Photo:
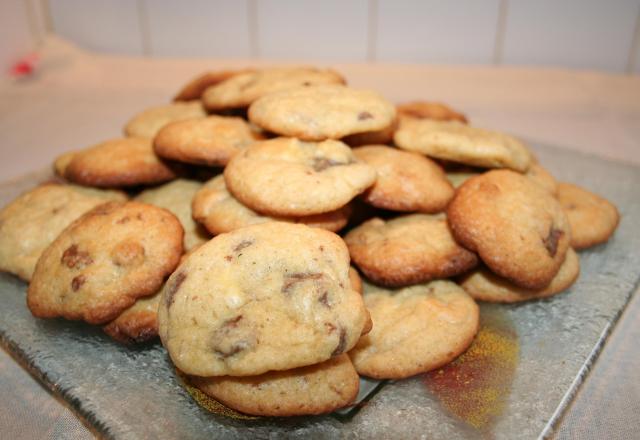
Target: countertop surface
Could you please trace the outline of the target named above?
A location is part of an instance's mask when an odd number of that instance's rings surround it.
[[[473,125],[509,132],[524,139],[584,152],[614,160],[640,165],[640,76],[615,75],[592,72],[534,68],[459,66],[325,64],[342,72],[353,87],[375,89],[394,102],[420,99],[441,101],[467,114]],[[261,60],[181,60],[117,57],[86,53],[56,38],[48,38],[40,52],[41,62],[32,76],[0,82],[0,127],[1,139],[0,181],[19,181],[22,175],[49,166],[55,157],[65,151],[82,148],[121,135],[122,127],[131,116],[149,106],[166,103],[185,82],[203,71],[251,65],[272,65]],[[636,342],[640,336],[640,326],[636,318],[640,312],[640,300],[636,294],[555,434],[556,438],[631,438],[638,435],[640,408],[640,351]],[[92,438],[92,434],[61,401],[50,395],[5,352],[0,350],[0,430],[6,438]]]

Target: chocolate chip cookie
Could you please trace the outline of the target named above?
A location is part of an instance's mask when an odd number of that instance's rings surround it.
[[[571,238],[569,222],[559,203],[548,191],[525,176],[509,170],[494,170],[469,179],[459,187],[454,198],[447,208],[447,216],[455,239],[465,247],[478,253],[483,262],[494,272],[521,287],[536,290],[545,288],[556,275],[565,257]]]
[[[337,139],[353,134],[381,130],[391,126],[395,118],[395,106],[375,92],[367,90],[356,90],[340,85],[331,84],[329,85],[305,86],[288,89],[266,95],[253,102],[249,108],[248,116],[250,121],[266,130],[280,135],[294,137],[309,141],[319,141],[329,139]]]
[[[253,376],[272,370],[285,370],[320,363],[345,352],[355,345],[367,322],[367,313],[360,294],[353,290],[349,278],[349,257],[347,248],[340,237],[328,231],[297,224],[272,222],[247,227],[215,237],[188,256],[168,280],[163,290],[159,314],[160,336],[175,365],[187,374],[201,376]]]
[[[227,188],[240,202],[254,210],[269,215],[295,217],[326,213],[343,207],[356,196],[373,184],[376,178],[376,172],[372,167],[357,160],[350,148],[340,141],[330,140],[316,143],[304,142],[294,138],[278,138],[256,143],[234,156],[225,169],[224,174]]]
[[[132,306],[137,298],[151,295],[158,291],[166,276],[171,273],[178,263],[182,252],[183,229],[176,217],[167,210],[138,202],[110,202],[100,205],[83,215],[62,232],[44,252],[38,261],[27,294],[27,304],[33,315],[42,318],[62,317],[74,320],[84,320],[92,324],[103,324],[113,320],[128,307]]]
[[[353,229],[344,237],[354,263],[362,271],[366,277],[379,284],[390,286],[403,286],[422,282],[437,278],[446,278],[466,272],[477,264],[477,258],[475,254],[460,246],[454,241],[444,216],[431,216],[423,214],[413,214],[385,221],[379,218],[372,219]]]
[[[376,207],[395,211],[435,213],[443,211],[453,196],[454,190],[440,166],[433,161],[419,154],[404,151],[390,147],[378,145],[355,148],[353,152],[357,159],[371,166],[376,170],[377,176],[376,182],[360,197],[366,202]]]
[[[349,354],[358,373],[362,375],[379,379],[401,379],[432,370],[450,362],[465,350],[471,343],[479,327],[479,309],[475,302],[461,287],[451,281],[433,281],[426,284],[420,284],[396,290],[391,290],[364,283],[364,299],[373,321],[373,328],[370,333],[362,337],[354,349]]]

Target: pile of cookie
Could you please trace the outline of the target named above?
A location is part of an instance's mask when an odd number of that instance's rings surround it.
[[[125,343],[144,342],[159,335],[174,364],[201,391],[230,407],[247,414],[277,416],[327,413],[351,404],[358,393],[359,375],[382,379],[402,379],[446,365],[469,347],[479,328],[479,309],[475,300],[511,303],[541,298],[566,290],[580,274],[576,251],[607,241],[620,220],[614,205],[578,186],[556,182],[521,141],[502,133],[469,126],[465,116],[440,103],[418,102],[394,105],[375,92],[349,88],[339,73],[310,67],[210,72],[189,82],[170,104],[149,109],[133,117],[125,126],[125,136],[60,156],[53,164],[59,181],[46,183],[20,196],[0,211],[0,268],[28,281],[27,304],[34,317],[74,319],[102,326],[111,337]]]

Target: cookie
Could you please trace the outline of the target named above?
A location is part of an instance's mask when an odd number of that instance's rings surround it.
[[[55,173],[59,176],[64,178],[66,174],[66,170],[73,157],[75,157],[76,153],[75,151],[69,151],[57,157],[54,161],[53,168]]]
[[[219,377],[190,377],[191,383],[208,395],[235,410],[248,414],[262,416],[287,416],[312,415],[328,413],[351,404],[356,398],[359,388],[359,377],[347,355],[343,354],[318,364],[284,371],[268,372],[258,376],[238,377],[225,376]]]
[[[390,144],[393,139],[393,135],[397,127],[397,117],[389,126],[380,130],[366,132],[349,135],[340,140],[352,147],[371,145],[381,145]]]
[[[521,172],[525,172],[531,164],[531,156],[525,145],[516,138],[503,133],[468,126],[459,122],[439,121],[425,119],[403,118],[394,136],[394,142],[400,148],[411,151],[415,151],[428,156],[474,166],[492,168],[508,168]]]
[[[187,119],[206,116],[206,112],[203,107],[201,101],[197,101],[181,102],[175,102],[171,104],[153,107],[143,111],[132,118],[127,122],[124,128],[124,132],[126,136],[131,137],[154,138],[158,131],[168,123]]]
[[[352,267],[350,267],[349,272],[349,276],[351,283],[352,289],[356,291],[361,294],[363,293],[362,279],[361,278],[357,270]]]
[[[167,124],[160,130],[154,139],[153,143],[156,154],[163,158],[182,162],[212,166],[224,166],[237,152],[251,144],[260,138],[250,127],[244,119],[237,117],[210,116],[205,118],[194,118]]]
[[[200,99],[204,91],[209,87],[213,86],[239,74],[250,72],[253,70],[251,69],[244,69],[240,70],[227,70],[206,72],[193,79],[183,86],[181,90],[177,93],[173,99],[173,101],[188,101]]]
[[[340,237],[330,232],[297,224],[270,222],[244,228],[218,236],[191,253],[171,276],[163,289],[159,315],[160,335],[163,343],[175,365],[187,374],[201,376],[254,376],[273,370],[286,370],[322,362],[349,350],[357,341],[367,321],[367,313],[360,294],[353,290],[348,276],[349,266],[348,250]]]
[[[564,260],[570,241],[571,234],[568,220],[559,203],[548,191],[525,176],[509,170],[492,170],[470,179],[457,189],[456,194],[447,209],[447,216],[455,239],[465,247],[476,252],[485,264],[494,272],[521,287],[534,290],[545,288],[555,276]]]
[[[482,174],[483,172],[469,169],[462,169],[452,170],[446,172],[446,176],[448,180],[454,188],[458,188],[460,186],[466,181],[472,177]]]
[[[256,143],[233,157],[225,169],[224,174],[227,188],[240,202],[254,210],[269,215],[295,217],[326,213],[343,207],[352,199],[373,184],[376,178],[375,169],[357,160],[350,148],[341,142],[332,140],[315,143],[303,142],[293,138],[277,138],[270,140]]]
[[[83,215],[62,232],[44,252],[38,261],[27,294],[27,304],[33,315],[42,318],[62,317],[74,320],[83,320],[92,324],[103,324],[113,320],[126,309],[134,304],[137,298],[151,295],[158,291],[166,276],[172,272],[178,263],[182,252],[183,230],[177,218],[168,211],[154,206],[132,201],[124,203],[110,202],[100,205]]]
[[[433,161],[419,154],[379,145],[373,145],[354,149],[353,153],[357,159],[371,166],[376,170],[377,176],[376,182],[360,197],[366,202],[376,207],[395,211],[435,213],[444,210],[454,194],[454,189],[447,179],[442,169]]]
[[[12,273],[26,281],[30,280],[40,255],[68,225],[86,212],[108,200],[126,200],[126,196],[120,192],[86,189],[75,185],[43,184],[23,194],[0,210],[0,270]]]
[[[355,348],[348,353],[358,373],[365,376],[380,379],[401,379],[432,370],[448,363],[467,349],[478,330],[479,322],[479,308],[472,298],[455,283],[448,281],[433,281],[426,284],[420,284],[396,290],[383,289],[364,282],[364,300],[374,323],[372,331],[361,338]]]
[[[362,271],[367,278],[379,284],[389,286],[401,286],[418,283],[437,278],[446,278],[466,272],[477,264],[477,258],[475,254],[463,248],[454,241],[444,216],[433,216],[422,214],[411,214],[386,221],[379,218],[369,220],[349,232],[344,239],[347,245],[354,264]]]
[[[203,186],[200,182],[184,179],[178,179],[158,187],[142,191],[136,198],[140,202],[151,204],[171,211],[180,221],[183,227],[185,233],[184,238],[184,249],[187,251],[209,240],[210,236],[206,231],[192,219],[191,202],[194,196]]]
[[[149,297],[138,298],[132,306],[126,309],[114,320],[103,327],[104,332],[117,341],[126,344],[133,344],[145,342],[154,339],[158,334],[158,328],[157,315],[160,299],[160,291]]]
[[[349,205],[327,213],[298,217],[269,216],[260,214],[252,210],[241,203],[229,193],[225,185],[224,176],[220,175],[207,182],[195,195],[192,202],[193,218],[214,235],[225,233],[247,226],[272,221],[278,221],[304,224],[336,232],[343,228],[348,222],[351,209]]]
[[[301,68],[279,68],[263,69],[236,75],[214,86],[207,88],[202,95],[202,100],[207,110],[216,111],[231,109],[246,108],[253,102],[264,95],[297,86],[323,84],[345,84],[344,77],[332,70],[323,70],[312,68],[303,67]]]
[[[429,119],[441,121],[457,121],[466,124],[468,121],[465,115],[452,109],[444,104],[436,102],[418,101],[413,101],[406,103],[397,105],[397,112],[399,116],[420,119]]]
[[[175,178],[176,174],[169,166],[158,158],[153,151],[151,140],[142,138],[123,138],[106,141],[76,153],[67,166],[64,172],[65,177],[71,181],[84,185],[100,187],[120,187],[161,183]]]
[[[266,95],[253,102],[249,108],[248,114],[249,120],[261,128],[280,135],[294,137],[309,141],[320,141],[328,139],[337,139],[353,134],[381,130],[391,126],[395,118],[395,106],[375,92],[367,90],[356,90],[337,84],[296,87]]]
[[[571,246],[577,249],[584,249],[607,241],[617,228],[620,218],[617,208],[607,200],[579,186],[564,182],[558,184],[557,197],[568,218],[571,229]]]
[[[544,168],[536,161],[534,160],[531,164],[525,175],[544,188],[549,192],[555,196],[557,192],[557,182],[555,178]]]
[[[580,270],[579,257],[573,249],[569,248],[565,259],[556,275],[548,286],[539,290],[530,290],[521,288],[494,274],[486,268],[477,269],[462,278],[459,283],[463,289],[476,300],[503,303],[512,303],[544,298],[551,296],[566,290],[573,284],[578,277]]]

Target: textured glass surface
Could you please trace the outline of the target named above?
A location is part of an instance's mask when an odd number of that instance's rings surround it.
[[[634,228],[640,223],[640,170],[624,164],[609,162],[572,152],[539,146],[536,151],[542,164],[560,179],[580,184],[612,200],[621,211],[622,220],[616,235],[609,243],[581,253],[581,277],[568,292],[547,300],[512,306],[482,306],[483,331],[470,351],[451,367],[404,381],[387,382],[374,393],[369,401],[347,414],[285,419],[240,420],[210,413],[199,407],[179,384],[166,354],[158,343],[135,349],[126,348],[112,341],[96,327],[59,320],[39,320],[32,318],[25,306],[25,283],[5,274],[0,276],[0,337],[3,344],[27,369],[67,402],[99,432],[114,438],[159,438],[310,437],[476,438],[480,434],[497,438],[536,438],[559,416],[578,387],[611,328],[634,291],[640,274],[640,236]],[[15,184],[0,188],[2,203],[22,188]]]

